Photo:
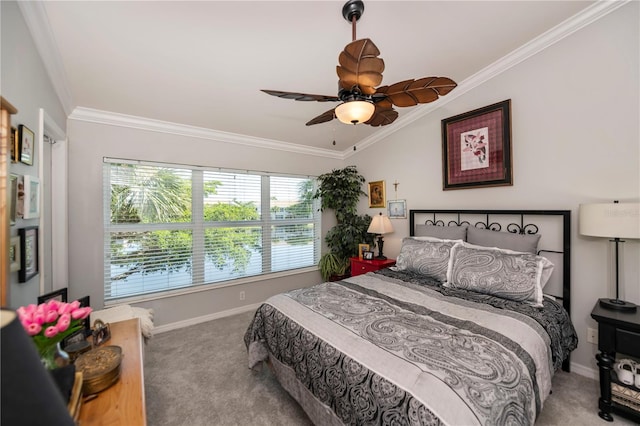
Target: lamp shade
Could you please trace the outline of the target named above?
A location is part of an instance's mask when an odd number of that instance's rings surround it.
[[[3,308],[0,312],[1,384],[1,400],[0,421],[1,425],[21,425],[74,426],[74,422],[70,415],[62,395],[49,371],[43,366],[35,346],[21,324],[15,312]]]
[[[640,203],[597,203],[595,204],[581,204],[579,207],[579,231],[581,235],[598,237],[615,238],[623,238],[636,239],[640,238]]]
[[[367,231],[369,233],[378,234],[382,235],[383,234],[392,233],[394,230],[389,217],[385,215],[380,214],[373,217],[370,225]]]
[[[337,106],[334,110],[337,118],[342,122],[346,124],[356,124],[368,121],[372,116],[375,110],[373,103],[365,101],[348,101],[350,102],[345,102]]]

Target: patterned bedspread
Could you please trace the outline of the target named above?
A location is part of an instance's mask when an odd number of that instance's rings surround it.
[[[421,276],[385,270],[374,274],[359,275],[340,282],[326,283],[274,296],[259,308],[245,335],[250,368],[269,357],[280,366],[290,371],[301,385],[340,422],[346,424],[486,425],[533,424],[550,390],[552,374],[578,342],[566,311],[557,303],[545,298],[543,309],[474,293],[444,288]]]

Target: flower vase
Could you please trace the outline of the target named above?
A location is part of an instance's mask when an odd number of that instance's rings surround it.
[[[53,370],[64,366],[69,364],[69,356],[61,347],[59,342],[54,345],[50,345],[44,348],[40,351],[40,355],[42,364],[49,370]]]

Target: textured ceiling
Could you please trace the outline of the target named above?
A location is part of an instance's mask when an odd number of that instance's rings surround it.
[[[33,21],[47,39],[48,53],[59,64],[58,77],[53,79],[59,93],[66,93],[67,113],[78,107],[123,114],[248,136],[256,139],[344,152],[355,144],[401,127],[411,115],[421,114],[443,102],[408,108],[397,108],[401,117],[391,125],[377,128],[346,125],[337,121],[306,127],[305,122],[337,105],[332,103],[298,102],[265,95],[259,89],[269,89],[327,95],[337,95],[337,56],[351,39],[351,26],[340,14],[344,2],[322,1],[139,1],[48,1],[22,7],[33,30]],[[366,1],[364,14],[357,25],[357,38],[371,38],[378,47],[385,62],[383,85],[426,76],[447,76],[459,83],[467,82],[480,72],[594,3],[577,1]]]

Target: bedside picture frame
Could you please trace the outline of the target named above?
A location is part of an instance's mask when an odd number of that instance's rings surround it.
[[[363,254],[363,259],[366,260],[373,260],[374,256],[374,252],[372,251],[364,251]]]
[[[25,164],[29,165],[33,165],[34,160],[35,144],[35,136],[34,132],[30,130],[27,126],[21,124],[18,128],[19,138],[19,144],[18,149],[19,161]]]
[[[406,210],[406,200],[388,200],[388,215],[390,219],[406,219],[407,215]]]
[[[369,251],[370,247],[369,244],[359,244],[358,247],[358,257],[361,261],[363,258],[363,256],[364,252]]]
[[[380,181],[374,181],[368,183],[368,188],[369,208],[385,208],[385,201],[386,197],[385,190],[385,184],[384,179]]]
[[[443,189],[446,190],[513,185],[513,180],[511,140],[511,122],[510,117],[511,99],[504,101],[448,118],[442,120]]]

